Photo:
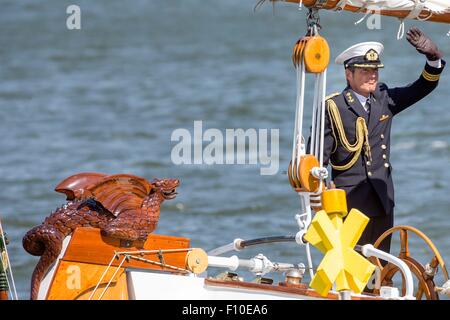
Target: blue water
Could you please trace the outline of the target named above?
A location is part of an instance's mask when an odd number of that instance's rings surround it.
[[[298,11],[296,6],[282,3],[253,12],[254,0],[202,1],[198,0],[108,1],[59,1],[3,0],[0,15],[0,217],[12,243],[8,247],[20,298],[28,298],[31,273],[38,259],[23,251],[21,240],[26,231],[38,224],[54,209],[64,202],[64,196],[53,191],[56,184],[71,174],[86,171],[113,173],[130,173],[150,179],[154,177],[178,177],[182,182],[177,199],[164,203],[157,233],[191,238],[191,245],[209,250],[239,237],[245,239],[262,236],[295,234],[297,229],[294,217],[299,208],[296,194],[292,190],[284,173],[290,157],[296,94],[295,75],[291,60],[291,50],[296,40],[305,33],[305,11]],[[438,88],[428,97],[395,119],[392,134],[392,159],[396,191],[395,223],[417,226],[434,241],[444,258],[450,259],[449,209],[450,205],[450,147],[449,76],[446,70]],[[170,140],[173,130],[183,128],[192,131],[195,120],[202,120],[204,128],[216,128],[224,133],[227,128],[279,129],[280,137],[280,168],[277,175],[260,176],[260,165],[173,165],[170,155],[175,143]],[[405,85],[420,76],[425,60],[404,40],[396,40],[398,19],[382,18],[382,30],[367,30],[365,23],[353,25],[362,15],[345,13],[322,12],[322,35],[328,39],[333,57],[351,45],[363,41],[382,41],[386,47],[382,58],[386,68],[380,72],[381,80],[392,86]],[[250,249],[243,257],[250,257],[262,251],[275,262],[306,262],[304,250],[291,243]],[[418,25],[437,42],[446,56],[450,56],[449,25],[407,21],[406,26]],[[328,75],[328,93],[342,90],[345,85],[342,67],[331,63]],[[67,30],[66,25],[66,7],[75,3],[81,7],[81,30]],[[432,259],[418,238],[412,237],[410,246],[415,258],[425,263]],[[322,255],[314,250],[314,259],[317,263]],[[309,105],[306,114],[308,120],[311,113]]]

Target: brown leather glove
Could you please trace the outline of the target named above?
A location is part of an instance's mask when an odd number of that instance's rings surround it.
[[[442,58],[442,52],[438,49],[437,45],[418,28],[413,26],[407,33],[406,37],[409,43],[416,48],[417,51],[425,55],[429,61],[434,61],[438,60]]]

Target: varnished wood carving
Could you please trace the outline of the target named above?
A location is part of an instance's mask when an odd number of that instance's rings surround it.
[[[160,204],[167,199],[172,199],[176,197],[176,189],[180,183],[178,179],[155,179],[151,182],[139,177],[125,174],[109,175],[98,173],[82,173],[70,177],[59,183],[55,190],[67,195],[67,203],[49,215],[42,224],[31,229],[23,238],[23,246],[28,253],[41,257],[32,275],[31,298],[36,299],[42,277],[61,252],[63,239],[70,234],[78,227],[89,227],[100,228],[103,235],[129,241],[145,241],[148,235],[156,228],[160,214]]]

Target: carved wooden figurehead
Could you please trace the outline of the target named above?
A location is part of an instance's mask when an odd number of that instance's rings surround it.
[[[176,189],[181,182],[177,179],[156,179],[150,182],[143,178],[134,175],[126,174],[109,175],[101,173],[88,172],[72,175],[61,182],[56,186],[55,190],[66,195],[67,203],[50,214],[41,225],[35,227],[26,233],[23,239],[23,246],[28,253],[41,257],[33,273],[32,282],[31,299],[37,299],[41,280],[52,264],[56,260],[62,249],[64,239],[80,227],[98,228],[103,236],[115,239],[126,243],[137,241],[144,243],[149,235],[156,229],[160,215],[160,207],[163,201],[174,199],[177,193]]]

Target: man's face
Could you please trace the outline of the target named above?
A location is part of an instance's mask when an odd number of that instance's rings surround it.
[[[362,95],[367,97],[370,93],[374,92],[377,86],[378,80],[378,68],[355,68],[353,73],[350,69],[346,69],[346,77],[348,82],[353,90],[358,93]]]

